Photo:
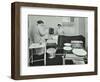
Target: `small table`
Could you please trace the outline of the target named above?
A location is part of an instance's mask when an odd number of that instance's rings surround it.
[[[33,43],[29,46],[30,54],[31,54],[29,58],[29,63],[38,62],[39,61],[43,61],[44,59],[44,64],[46,64],[45,59],[45,54],[43,59],[33,60],[33,55],[37,54],[35,51],[35,49],[40,49],[45,48],[46,49],[46,45],[45,43],[40,43],[42,44],[38,43]],[[46,54],[46,50],[45,49],[45,51],[40,50],[43,51],[39,53],[43,53]]]

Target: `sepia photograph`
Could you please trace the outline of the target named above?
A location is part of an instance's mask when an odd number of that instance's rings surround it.
[[[42,66],[59,65],[76,65],[87,64],[88,58],[88,24],[88,18],[86,17],[81,17],[63,16],[59,16],[35,15],[28,15],[28,52],[29,50],[28,59],[28,66]]]

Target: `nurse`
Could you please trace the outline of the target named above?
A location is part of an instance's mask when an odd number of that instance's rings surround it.
[[[45,38],[46,40],[48,36],[48,30],[45,25],[44,22],[45,21],[39,20],[38,19],[36,26],[33,27],[30,31],[30,37],[31,43],[44,43],[45,42]]]
[[[44,25],[44,21],[41,20],[38,20],[36,26],[32,27],[29,29],[29,38],[30,38],[30,44],[29,45],[36,49],[35,50],[38,55],[42,55],[44,53],[44,50],[45,50],[45,40],[46,40],[48,34],[48,29],[45,27],[45,25]],[[35,47],[36,47],[36,48]]]
[[[64,35],[64,31],[62,26],[63,25],[59,24],[56,26],[58,27],[57,30],[57,34],[60,35]]]

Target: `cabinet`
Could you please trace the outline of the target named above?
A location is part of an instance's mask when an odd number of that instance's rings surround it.
[[[65,26],[70,26],[74,25],[74,17],[65,17],[67,18],[63,18],[62,21],[62,25]]]

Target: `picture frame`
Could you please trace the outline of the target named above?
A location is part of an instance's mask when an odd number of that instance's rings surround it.
[[[84,76],[84,75],[97,75],[97,37],[98,37],[97,32],[97,7],[93,7],[93,6],[77,6],[78,5],[44,4],[44,3],[28,3],[28,2],[14,2],[11,4],[11,78],[16,80],[23,80],[23,79],[38,79],[38,78],[55,78],[55,77]],[[77,25],[77,27],[79,27],[78,31],[83,26],[84,28],[87,29],[87,32],[86,31],[83,32],[86,34],[86,36],[84,35],[85,38],[85,46],[87,46],[87,52],[86,53],[88,53],[88,56],[86,56],[87,57],[87,61],[88,63],[82,65],[79,64],[79,65],[73,65],[72,63],[71,65],[66,65],[66,64],[63,64],[63,65],[58,65],[58,63],[52,66],[52,65],[49,65],[47,66],[47,62],[48,60],[44,61],[45,64],[43,64],[44,66],[39,66],[37,63],[36,66],[34,66],[29,62],[29,64],[26,61],[31,60],[27,58],[28,57],[30,58],[30,56],[26,56],[26,55],[30,55],[28,53],[30,53],[30,46],[28,46],[30,44],[27,37],[29,37],[28,31],[30,33],[29,28],[30,28],[30,25],[32,23],[33,24],[34,22],[32,21],[34,19],[34,20],[38,18],[44,18],[45,21],[48,23],[47,25],[49,25],[49,23],[51,23],[50,26],[51,24],[58,24],[59,21],[58,20],[56,21],[56,19],[61,19],[61,22],[60,23],[65,25],[61,25],[67,28],[68,27],[68,29],[72,28],[73,29],[76,28],[74,25]],[[80,21],[80,20],[86,20],[84,21],[84,25],[82,25],[83,24],[83,22],[81,23],[76,24],[76,22],[74,23],[73,21],[76,20]],[[53,34],[54,32],[52,31],[53,30],[52,28],[51,29],[49,28],[49,34]],[[76,39],[73,39],[74,37],[70,36],[70,37],[72,37],[71,42],[75,42],[76,41]],[[64,41],[64,39],[58,39],[58,41],[63,42]],[[80,33],[73,30],[73,32],[72,33],[76,32],[75,33]],[[41,21],[38,21],[38,24],[41,23]],[[83,31],[80,30],[81,34]],[[80,67],[83,69],[79,70]],[[68,36],[67,39],[69,39],[69,36],[67,35]],[[75,41],[72,41],[72,39],[75,40]],[[83,41],[83,45],[84,45],[84,41]],[[54,19],[55,21],[51,20]],[[36,50],[38,53],[39,51]],[[47,21],[50,21],[50,22],[47,22]],[[67,30],[65,30],[65,33]],[[68,45],[68,44],[65,44],[65,45]],[[50,50],[53,51],[53,49]],[[25,68],[25,65],[26,65],[26,68]],[[46,56],[43,57],[45,58]],[[52,21],[54,22],[52,23]],[[79,26],[78,24],[80,24]],[[69,29],[68,31],[70,31]],[[80,38],[78,40],[80,40]],[[69,43],[68,41],[67,43]],[[46,47],[48,46],[46,45]],[[32,57],[33,58],[33,54]],[[52,58],[52,56],[50,56]],[[62,58],[63,60],[64,58]],[[33,59],[31,59],[32,61]],[[72,20],[72,23],[71,20]],[[71,33],[71,32],[68,32]],[[54,43],[53,46],[54,46]],[[32,47],[33,50],[33,47]],[[53,61],[50,61],[53,62]]]

